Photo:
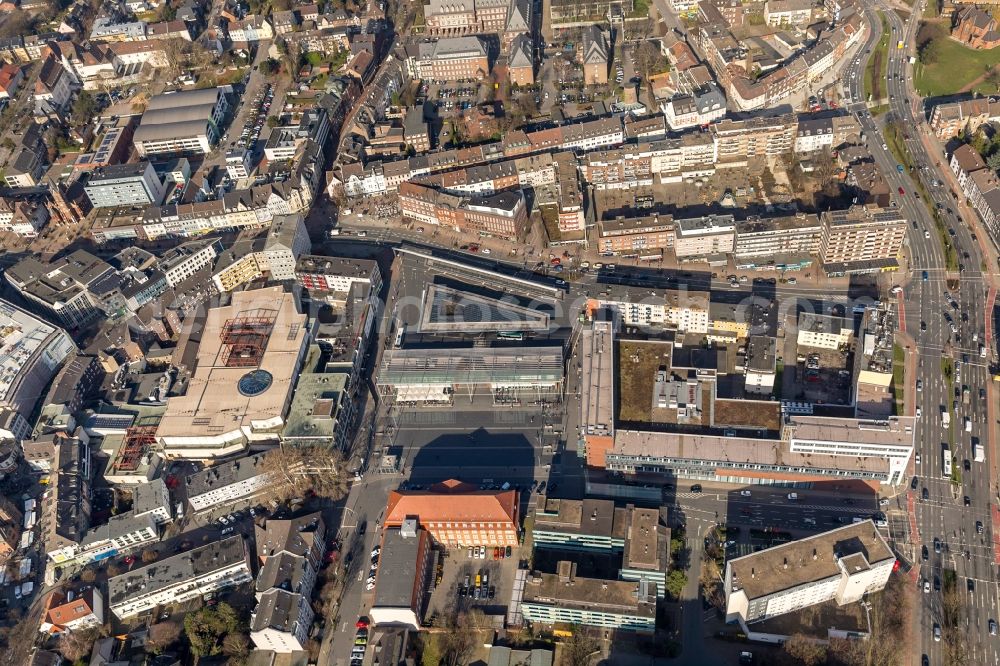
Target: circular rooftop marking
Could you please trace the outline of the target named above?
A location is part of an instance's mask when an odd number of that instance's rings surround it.
[[[248,372],[238,380],[238,390],[243,396],[251,397],[259,395],[266,391],[271,386],[273,379],[272,374],[264,370],[259,369]]]

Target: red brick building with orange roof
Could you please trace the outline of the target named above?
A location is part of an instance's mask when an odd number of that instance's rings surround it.
[[[471,546],[476,545],[499,546],[518,545],[519,507],[516,490],[497,491],[478,489],[475,485],[451,479],[432,486],[427,490],[398,490],[390,493],[384,523],[386,527],[400,527],[406,518],[416,518],[420,526],[427,530],[436,541],[447,546]]]

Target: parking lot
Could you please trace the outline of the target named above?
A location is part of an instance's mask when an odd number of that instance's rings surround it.
[[[264,126],[274,97],[274,88],[272,84],[266,84],[261,90],[256,93],[252,99],[244,101],[245,109],[241,109],[242,123],[241,127],[234,122],[233,128],[240,127],[241,133],[238,138],[231,143],[231,147],[253,150]],[[237,121],[241,120],[238,116]]]
[[[433,104],[439,117],[451,117],[479,103],[482,98],[479,82],[458,82],[447,85],[432,85],[427,88],[422,87],[420,92],[427,95],[427,99]]]
[[[784,350],[784,371],[782,375],[782,398],[790,400],[829,404],[847,404],[850,396],[851,376],[850,370],[853,365],[853,353],[848,351],[825,349],[796,345],[795,335],[787,332],[797,330],[786,321],[785,329],[786,335]]]
[[[511,595],[515,572],[518,564],[519,548],[511,548],[511,555],[507,558],[505,548],[500,558],[500,547],[484,546],[486,547],[456,548],[441,553],[441,582],[433,589],[428,602],[425,618],[429,620],[437,614],[445,615],[456,607],[460,610],[476,608],[488,615],[505,615]]]

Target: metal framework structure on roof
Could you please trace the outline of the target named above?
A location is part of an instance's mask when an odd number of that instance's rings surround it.
[[[259,311],[252,313],[242,314],[226,321],[221,334],[221,340],[224,345],[222,355],[222,364],[227,367],[257,367],[260,363],[275,322],[275,314],[264,311]]]
[[[117,471],[128,471],[133,472],[137,470],[144,456],[150,452],[156,441],[155,435],[156,431],[156,426],[134,426],[127,429],[123,442],[117,453],[111,468]]]

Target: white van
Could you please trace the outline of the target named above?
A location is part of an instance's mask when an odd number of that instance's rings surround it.
[[[797,493],[792,492],[794,493],[788,493],[786,497],[787,497],[788,500],[795,500],[799,499]]]

